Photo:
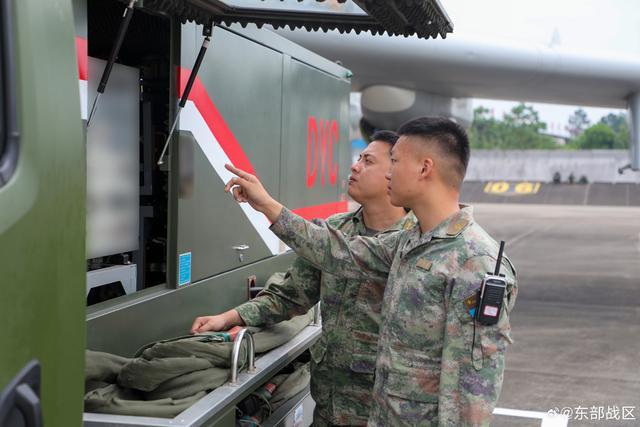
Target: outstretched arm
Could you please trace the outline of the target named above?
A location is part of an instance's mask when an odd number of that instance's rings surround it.
[[[209,331],[217,332],[218,331],[225,331],[230,329],[235,326],[244,326],[243,320],[235,309],[233,309],[218,315],[208,316],[201,316],[196,318],[193,323],[190,332],[193,334],[197,334]]]
[[[376,280],[386,280],[396,249],[399,238],[399,233],[384,233],[377,237],[363,237],[359,236],[349,239],[341,232],[324,221],[309,222],[294,214],[270,196],[256,177],[231,165],[224,165],[228,170],[236,175],[225,185],[225,191],[231,192],[238,202],[247,202],[255,209],[263,213],[273,223],[271,230],[298,254],[323,271],[347,278],[370,278]]]
[[[297,258],[287,272],[283,283],[271,284],[268,288],[260,292],[256,298],[222,314],[209,316],[202,316],[195,319],[191,328],[191,333],[195,334],[210,331],[224,331],[236,326],[268,326],[305,313],[319,301],[320,294],[321,272],[301,258]]]
[[[278,218],[271,227],[272,231],[298,254],[323,271],[349,279],[368,279],[382,281],[386,281],[396,250],[399,233],[395,232],[384,233],[375,237],[354,236],[350,238],[327,222],[322,220],[307,221],[283,207]]]

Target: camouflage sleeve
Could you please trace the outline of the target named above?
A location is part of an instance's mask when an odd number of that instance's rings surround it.
[[[247,326],[268,326],[305,313],[320,300],[321,272],[302,258],[297,258],[288,270],[282,283],[278,284],[272,284],[266,289],[260,292],[256,298],[235,308]]]
[[[450,277],[446,293],[446,323],[441,364],[441,371],[438,409],[440,426],[489,426],[493,410],[498,399],[502,385],[504,366],[504,356],[507,345],[511,342],[509,316],[515,302],[516,288],[515,273],[508,262],[503,263],[508,285],[499,322],[495,325],[487,326],[474,322],[471,312],[474,306],[475,296],[480,287],[485,272],[493,270],[495,260],[490,257],[481,256],[468,259],[455,277]]]
[[[299,255],[321,270],[348,279],[359,279],[386,280],[394,257],[398,238],[398,232],[383,233],[375,237],[356,236],[349,238],[333,226],[322,220],[307,221],[283,207],[280,217],[272,224],[271,229],[280,239],[288,245]]]

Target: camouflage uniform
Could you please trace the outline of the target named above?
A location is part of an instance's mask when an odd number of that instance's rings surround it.
[[[323,333],[319,341],[311,349],[312,358],[311,371],[311,392],[316,404],[314,416],[314,425],[366,425],[371,404],[381,307],[386,279],[372,280],[345,280],[340,277],[321,272],[302,258],[297,258],[289,270],[282,284],[272,285],[255,299],[236,308],[245,323],[252,326],[270,325],[306,312],[321,299],[322,303]],[[362,210],[353,213],[338,214],[328,218],[327,223],[349,236],[368,234],[362,218]],[[416,223],[414,215],[409,214],[389,229],[412,228]]]
[[[431,426],[488,426],[502,385],[505,349],[511,341],[509,318],[516,296],[515,270],[507,257],[503,261],[502,272],[506,275],[508,286],[499,323],[490,327],[474,322],[471,315],[484,274],[494,270],[499,245],[473,220],[472,208],[463,206],[461,210],[429,232],[422,234],[418,225],[407,231],[382,233],[375,237],[354,237],[349,239],[329,224],[320,221],[312,224],[284,209],[271,229],[287,244],[319,268],[345,278],[356,279],[388,280],[384,296],[374,391],[374,402],[368,423],[372,426],[412,425]]]

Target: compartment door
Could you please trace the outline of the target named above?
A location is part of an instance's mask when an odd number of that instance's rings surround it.
[[[180,116],[180,183],[178,191],[177,279],[179,285],[197,281],[279,253],[279,240],[268,230],[269,224],[266,218],[246,204],[240,205],[229,195],[223,192],[223,184],[232,176],[223,167],[228,162],[257,174],[270,192],[279,197],[282,84],[282,54],[230,31],[216,27],[207,53],[188,102]],[[184,86],[202,40],[201,28],[194,25],[183,25],[181,57],[181,81]]]
[[[284,132],[282,156],[281,183],[282,203],[291,208],[297,213],[306,218],[326,217],[337,212],[347,211],[346,190],[346,181],[349,172],[350,158],[350,144],[348,135],[350,82],[310,66],[293,58],[285,57],[284,80],[284,109],[283,126]]]
[[[78,68],[74,42],[72,7],[70,0],[0,0],[0,139],[0,277],[0,343],[0,425],[39,425],[41,408],[46,426],[80,426],[84,391],[85,267],[85,143],[83,138],[78,85]]]

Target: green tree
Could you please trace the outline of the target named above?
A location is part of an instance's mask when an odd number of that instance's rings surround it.
[[[629,148],[629,128],[626,113],[621,113],[617,114],[609,113],[608,115],[601,118],[599,122],[606,125],[610,127],[616,135],[616,139],[615,141],[614,148],[624,149]]]
[[[616,148],[616,134],[611,127],[603,123],[599,123],[592,126],[587,129],[576,139],[573,142],[576,148],[581,149],[609,149]]]
[[[579,108],[569,117],[568,122],[566,129],[572,137],[570,138],[575,138],[579,137],[590,124],[590,121],[588,117],[586,112],[581,108]]]
[[[502,136],[503,133],[499,122],[489,116],[489,110],[483,106],[479,106],[474,111],[474,118],[469,133],[470,142],[472,147],[477,148],[489,149],[498,147],[503,145]]]
[[[540,121],[538,112],[534,110],[533,106],[521,103],[512,108],[511,112],[504,115],[504,123],[512,127],[525,128],[537,131],[544,130],[546,129],[546,124]]]
[[[617,114],[611,113],[606,116],[602,117],[598,123],[588,128],[578,137],[572,140],[570,144],[570,148],[579,149],[627,149],[629,146],[629,129],[627,121],[626,114],[622,113]]]
[[[558,147],[551,137],[539,133],[547,128],[546,124],[539,119],[538,113],[532,106],[521,103],[516,106],[500,121],[490,117],[488,108],[480,106],[474,110],[474,119],[469,134],[472,148],[497,149],[554,149]]]

